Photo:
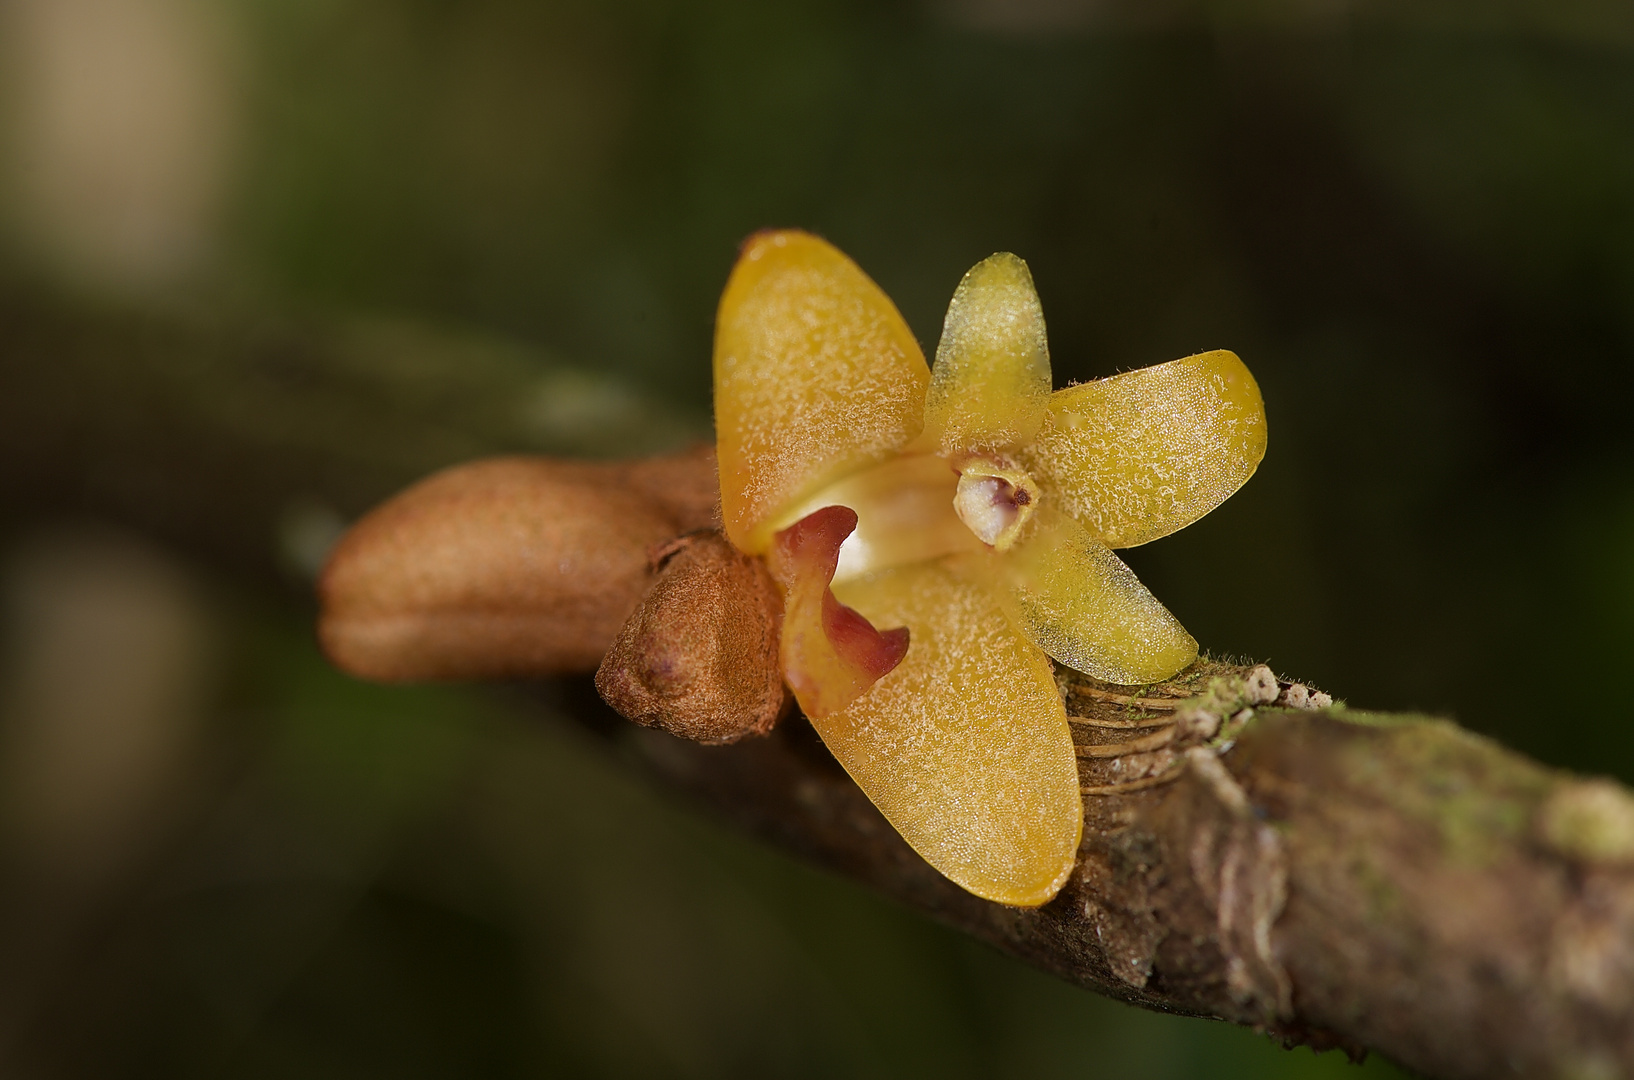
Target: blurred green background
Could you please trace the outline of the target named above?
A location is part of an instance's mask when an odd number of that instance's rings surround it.
[[[927,348],[962,270],[999,248],[1029,259],[1046,308],[1058,383],[1228,346],[1245,358],[1265,391],[1272,438],[1260,475],[1207,520],[1128,559],[1207,648],[1258,658],[1360,705],[1441,711],[1554,764],[1634,779],[1634,708],[1620,691],[1634,617],[1634,8],[1609,2],[1373,3],[1356,0],[806,0],[9,0],[0,7],[0,537],[5,543],[0,678],[0,1072],[26,1077],[877,1076],[1289,1077],[1395,1075],[1387,1064],[1283,1049],[1228,1026],[1138,1012],[1070,988],[728,832],[642,782],[608,741],[560,719],[561,688],[382,690],[328,671],[311,643],[310,577],[343,522],[431,467],[498,450],[635,454],[706,436],[712,308],[741,237],[762,226],[810,227],[845,248],[895,299]]]

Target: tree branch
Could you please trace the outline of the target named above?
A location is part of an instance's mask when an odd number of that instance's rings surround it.
[[[1109,767],[1173,769],[1173,780],[1125,793],[1086,797],[1086,832],[1075,876],[1056,899],[1038,911],[1007,908],[966,895],[913,854],[797,718],[767,737],[728,747],[703,747],[644,729],[624,729],[622,738],[651,770],[729,819],[791,851],[835,869],[1044,969],[1134,1005],[1249,1024],[1294,1043],[1372,1050],[1436,1077],[1632,1075],[1634,1066],[1634,800],[1618,786],[1550,771],[1446,721],[1335,708],[1320,711],[1262,708],[1216,739],[1130,757],[1082,759],[1085,786],[1105,787]],[[1147,691],[1159,698],[1204,689],[1235,695],[1247,670],[1205,661],[1174,682]],[[1114,690],[1066,672],[1071,714],[1115,721],[1129,709],[1081,692]],[[1075,724],[1083,743],[1128,733]]]
[[[629,749],[651,772],[751,831],[1075,982],[1137,1005],[1255,1025],[1287,1040],[1375,1050],[1431,1076],[1634,1076],[1634,798],[1617,785],[1555,773],[1446,722],[1418,717],[1266,706],[1252,669],[1208,661],[1138,695],[1063,672],[1087,796],[1085,838],[1073,881],[1045,908],[1020,911],[976,899],[947,882],[909,850],[796,715],[763,739],[705,747],[618,721],[582,679],[570,683],[569,711]],[[277,523],[292,501],[315,498],[351,514],[415,476],[457,459],[505,450],[587,448],[516,411],[541,378],[541,367],[432,336],[398,333],[389,349],[372,333],[209,326],[110,313],[87,315],[14,290],[0,294],[0,490],[12,515],[88,513],[129,523],[238,570],[266,576],[273,569]]]

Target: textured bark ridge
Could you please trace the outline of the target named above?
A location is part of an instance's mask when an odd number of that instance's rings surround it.
[[[1062,671],[1086,791],[1086,831],[1075,876],[1056,899],[1038,911],[1007,908],[965,894],[923,863],[887,825],[797,716],[766,737],[727,747],[705,747],[631,728],[626,736],[652,770],[747,828],[804,857],[814,859],[1074,982],[1135,1004],[1251,1025],[1291,1042],[1377,1052],[1434,1077],[1611,1077],[1634,1074],[1634,799],[1617,786],[1548,770],[1443,720],[1312,708],[1304,687],[1268,683],[1267,671],[1206,661],[1140,695]]]

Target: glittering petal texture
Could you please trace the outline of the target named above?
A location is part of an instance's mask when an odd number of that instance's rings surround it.
[[[915,564],[836,587],[840,597],[878,625],[906,624],[913,644],[903,662],[845,710],[812,721],[827,746],[905,839],[935,868],[977,896],[1012,905],[1037,906],[1052,897],[1072,871],[1084,818],[1075,756],[1063,706],[1046,657],[1019,636],[988,590],[956,573],[950,564],[958,559]]]
[[[723,294],[717,318],[714,361],[714,397],[724,525],[730,539],[748,554],[765,553],[779,511],[836,479],[897,452],[920,432],[929,373],[921,350],[891,301],[851,260],[821,238],[797,231],[759,233],[748,241]]]
[[[1064,509],[1113,548],[1132,547],[1163,537],[1192,523],[1225,500],[1253,474],[1265,452],[1267,431],[1262,399],[1256,381],[1235,354],[1221,349],[1057,391],[1051,396],[1043,428],[1021,458],[1041,483],[1050,488]]]
[[[1019,629],[1037,646],[1063,664],[1109,682],[1136,686],[1170,677],[1197,658],[1197,643],[1116,555],[1072,518],[1050,507],[1041,507],[1028,529],[1008,553],[986,559],[989,578]]]
[[[947,311],[926,401],[925,428],[919,445],[951,457],[968,452],[999,451],[1031,441],[1042,423],[1051,388],[1051,374],[1044,319],[1032,278],[1024,261],[1010,253],[998,253],[977,264],[962,279]]]

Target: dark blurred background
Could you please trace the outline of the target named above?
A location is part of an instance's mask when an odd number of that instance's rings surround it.
[[[310,578],[344,522],[432,467],[501,449],[616,456],[675,446],[709,433],[708,358],[714,305],[739,239],[764,225],[823,232],[885,286],[929,349],[961,271],[998,248],[1029,259],[1045,304],[1058,383],[1228,346],[1260,379],[1273,433],[1261,473],[1217,513],[1128,560],[1209,649],[1261,659],[1362,706],[1445,713],[1556,765],[1634,778],[1634,710],[1623,691],[1634,599],[1634,7],[1595,0],[928,0],[908,4],[833,0],[4,0],[0,24],[0,1072],[14,1077],[869,1076],[1293,1077],[1395,1075],[1386,1063],[1283,1050],[1245,1030],[1129,1010],[1054,981],[729,832],[642,781],[611,742],[560,718],[563,688],[379,689],[328,670],[312,644]]]

